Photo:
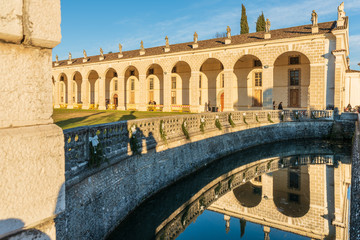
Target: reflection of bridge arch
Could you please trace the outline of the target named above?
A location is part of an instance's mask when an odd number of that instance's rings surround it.
[[[256,207],[261,202],[262,198],[262,187],[261,185],[253,184],[251,180],[233,190],[234,195],[241,205],[248,208]]]
[[[214,207],[220,201],[225,197],[225,203],[229,203],[227,196],[232,196],[237,202],[242,213],[236,217],[243,218],[243,213],[251,214],[257,212],[266,212],[268,217],[260,216],[260,220],[248,218],[247,221],[251,221],[260,224],[270,224],[272,216],[281,221],[280,222],[284,221],[285,225],[278,224],[278,228],[290,232],[302,235],[316,238],[325,236],[329,233],[322,229],[324,232],[311,233],[313,226],[308,225],[305,229],[298,226],[306,223],[299,218],[301,214],[306,216],[309,211],[307,202],[305,201],[304,207],[297,212],[285,208],[285,212],[281,209],[277,208],[273,200],[272,192],[273,180],[267,185],[272,187],[263,190],[260,198],[254,198],[257,203],[246,206],[248,199],[237,196],[237,190],[249,186],[265,187],[265,183],[269,180],[269,176],[274,176],[276,171],[291,172],[293,169],[300,168],[308,175],[307,171],[308,165],[314,168],[323,168],[334,163],[333,156],[319,154],[321,155],[303,155],[295,158],[291,156],[289,157],[278,157],[259,161],[255,163],[251,163],[232,171],[231,175],[226,174],[219,178],[220,182],[214,181],[205,187],[208,190],[195,195],[193,202],[183,205],[180,210],[175,211],[179,214],[173,215],[162,223],[157,234],[157,239],[169,237],[173,239],[186,229],[204,210],[208,208],[213,211],[223,213],[228,206]],[[263,180],[263,184],[256,184],[256,180],[260,175],[268,178]],[[328,219],[324,219],[322,215],[318,214],[317,217],[322,220],[321,224],[324,226],[324,221],[328,222]],[[314,218],[314,210],[309,215]],[[295,221],[294,217],[299,220]],[[304,179],[304,183],[308,180]],[[264,223],[263,219],[267,219]]]

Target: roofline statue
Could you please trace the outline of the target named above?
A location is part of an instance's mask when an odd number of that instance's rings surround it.
[[[271,23],[269,19],[266,19],[265,25],[265,29],[266,31],[264,32],[269,33],[270,31]]]
[[[318,26],[318,14],[314,11],[316,10],[313,10],[311,16],[312,27],[313,26]]]
[[[194,43],[198,43],[198,35],[196,31],[194,34]]]
[[[87,54],[85,50],[83,50],[84,59],[88,58],[87,57]]]
[[[230,39],[231,39],[231,29],[228,25],[227,27],[227,38]]]

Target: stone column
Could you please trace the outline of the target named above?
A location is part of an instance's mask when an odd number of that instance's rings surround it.
[[[125,82],[124,77],[123,75],[119,75],[118,78],[118,92],[117,90],[118,96],[118,105],[117,110],[125,110],[125,90]]]
[[[231,217],[227,215],[224,215],[225,224],[226,232],[227,234],[230,230],[230,221]]]
[[[67,96],[68,101],[67,106],[68,109],[73,109],[73,95],[74,97],[73,92],[73,79],[72,79],[69,77],[68,77],[67,92],[68,93]]]
[[[263,77],[262,75],[263,81],[263,108],[266,109],[273,109],[273,103],[272,105],[273,99],[273,90],[274,86],[273,81],[273,74],[274,68],[275,67],[266,65],[267,66],[263,68]]]
[[[342,89],[344,78],[343,72],[344,72],[345,58],[345,52],[333,52],[333,53],[335,57],[335,70],[334,89],[334,107],[338,109],[341,113],[344,109],[344,104],[342,100],[344,95]]]
[[[270,201],[268,200],[272,201],[273,197],[273,177],[271,173],[267,174],[262,175],[262,184],[263,182],[262,191],[262,198],[265,200]]]
[[[234,109],[233,104],[234,106],[234,102],[232,97],[233,87],[233,80],[234,82],[233,75],[233,69],[231,68],[229,69],[225,69],[224,72],[224,111],[233,111]]]
[[[0,173],[1,192],[0,197],[0,239],[10,235],[15,239],[25,238],[30,239],[56,239],[56,232],[54,220],[57,215],[64,211],[65,205],[64,168],[65,164],[64,149],[64,138],[62,129],[53,124],[52,113],[52,48],[59,44],[61,39],[60,26],[60,0],[43,1],[29,0],[0,0],[0,106],[0,154],[1,158]]]
[[[146,75],[139,75],[139,84],[138,86],[139,90],[137,91],[139,95],[137,98],[138,100],[137,105],[137,109],[140,111],[147,111],[147,96],[146,79]]]
[[[170,108],[171,102],[171,69],[166,71],[164,71],[164,85],[163,89],[164,93],[164,107],[163,111],[166,112],[170,112],[171,110],[171,106]]]
[[[99,110],[106,110],[105,91],[106,89],[105,84],[106,80],[106,76],[104,75],[100,76],[99,76],[98,82],[99,80],[99,83],[98,102],[99,100]]]
[[[82,104],[82,109],[89,109],[89,80],[84,78],[83,81],[82,85],[81,86],[81,98],[83,105]]]
[[[59,99],[59,81],[55,80],[55,84],[54,97],[54,108],[60,108]]]
[[[270,235],[269,237],[270,231],[270,227],[265,226],[263,227],[264,235],[264,240],[270,240]]]
[[[198,71],[193,71],[191,72],[190,85],[190,92],[189,90],[190,96],[190,111],[195,113],[199,112],[199,78],[200,72]]]

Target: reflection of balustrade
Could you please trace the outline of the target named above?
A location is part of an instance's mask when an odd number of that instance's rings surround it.
[[[65,138],[66,171],[69,171],[85,164],[89,159],[89,147],[88,138],[98,135],[99,141],[103,150],[103,153],[107,159],[118,157],[120,159],[130,154],[128,146],[130,134],[129,129],[134,125],[137,130],[136,136],[139,145],[142,149],[145,141],[147,149],[154,148],[159,143],[163,143],[164,140],[160,134],[160,123],[162,122],[163,126],[163,130],[166,136],[167,143],[181,139],[185,139],[182,127],[183,122],[186,121],[186,127],[190,137],[203,134],[200,128],[201,121],[205,122],[204,132],[218,131],[215,125],[215,121],[217,118],[224,128],[231,128],[229,121],[229,113],[207,113],[178,116],[172,116],[160,118],[144,119],[118,122],[92,126],[90,127],[81,127],[72,129],[64,130]],[[279,123],[281,120],[281,111],[247,111],[245,112],[231,112],[233,122],[239,127],[244,128],[258,127],[260,123],[269,124],[269,114],[272,122]],[[261,174],[268,167],[260,168]],[[247,123],[243,122],[245,117]]]

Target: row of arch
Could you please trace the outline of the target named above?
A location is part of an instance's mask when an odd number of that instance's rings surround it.
[[[200,111],[207,111],[212,107],[222,111],[226,104],[224,100],[227,93],[231,95],[228,108],[235,109],[240,109],[252,107],[263,107],[263,99],[270,94],[272,100],[278,103],[283,102],[285,107],[308,107],[308,88],[310,84],[310,60],[305,54],[298,52],[286,52],[279,56],[274,63],[271,82],[262,72],[270,66],[264,66],[261,60],[256,56],[248,54],[241,57],[235,64],[230,74],[225,72],[223,63],[215,58],[209,58],[201,65],[195,90],[191,88],[192,68],[186,61],[178,61],[172,68],[171,73],[167,73],[159,64],[152,64],[146,69],[146,81],[141,83],[139,69],[132,65],[126,68],[121,74],[114,68],[106,69],[104,86],[100,86],[99,82],[101,76],[97,70],[90,70],[85,77],[77,70],[69,76],[63,72],[53,78],[54,94],[54,106],[62,104],[82,104],[85,108],[90,105],[114,105],[123,109],[136,108],[141,104],[166,105],[179,105],[184,106],[195,105],[200,106]],[[171,82],[165,82],[165,74],[171,74],[170,78],[166,78]],[[193,95],[197,96],[194,101]],[[272,86],[270,88],[264,85]]]

